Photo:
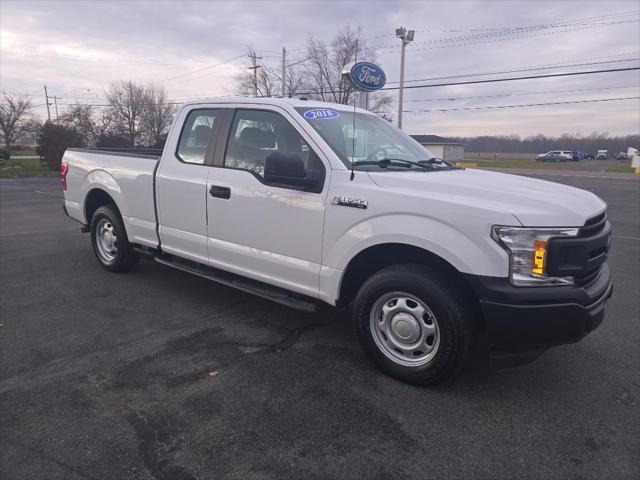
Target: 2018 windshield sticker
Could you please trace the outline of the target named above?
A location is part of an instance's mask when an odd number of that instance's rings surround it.
[[[333,119],[339,117],[339,112],[329,109],[321,108],[317,108],[319,109],[314,109],[306,111],[303,115],[306,119],[310,120],[329,119]]]

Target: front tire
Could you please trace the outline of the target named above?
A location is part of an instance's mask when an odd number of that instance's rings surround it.
[[[469,302],[461,292],[461,288],[436,269],[421,265],[405,264],[385,268],[377,272],[361,286],[354,303],[354,318],[359,339],[367,355],[382,371],[391,376],[415,385],[426,385],[439,382],[454,375],[460,371],[470,353],[474,331],[474,314]]]
[[[91,222],[91,241],[94,252],[102,267],[109,271],[116,272],[124,272],[128,271],[139,262],[139,257],[134,251],[129,243],[125,228],[120,215],[117,209],[114,205],[107,205],[98,208],[93,215]]]

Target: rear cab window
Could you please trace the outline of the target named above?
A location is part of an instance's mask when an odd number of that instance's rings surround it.
[[[197,109],[191,111],[186,118],[180,136],[176,152],[176,156],[185,163],[197,164],[204,165],[207,150],[210,140],[213,136],[216,117],[220,111],[216,109]]]

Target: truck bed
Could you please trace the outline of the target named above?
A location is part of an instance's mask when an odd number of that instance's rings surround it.
[[[119,207],[131,242],[154,247],[158,245],[158,239],[156,231],[155,188],[154,176],[162,150],[126,149],[92,149],[70,148],[65,153],[63,159],[69,166],[67,177],[67,190],[65,190],[65,206],[70,217],[84,224],[91,223],[90,209],[87,205],[91,200],[91,191],[95,188],[109,186],[109,192]]]
[[[68,150],[81,151],[99,153],[103,153],[108,155],[119,154],[126,156],[135,156],[154,157],[158,158],[162,155],[163,149],[153,149],[131,148],[122,148],[96,147],[94,148],[73,148]]]

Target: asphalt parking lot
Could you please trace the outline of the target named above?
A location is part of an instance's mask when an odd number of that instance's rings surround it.
[[[359,347],[348,319],[330,311],[309,315],[146,261],[126,276],[104,272],[94,258],[88,238],[62,213],[57,178],[0,180],[0,477],[4,479],[239,479],[324,478],[613,479],[640,479],[640,379],[638,375],[640,335],[640,180],[605,176],[563,174],[535,176],[591,190],[607,201],[615,235],[610,261],[616,285],[604,324],[580,343],[551,349],[532,365],[506,371],[490,371],[479,357],[459,378],[434,388],[416,388],[385,377],[369,364]]]

